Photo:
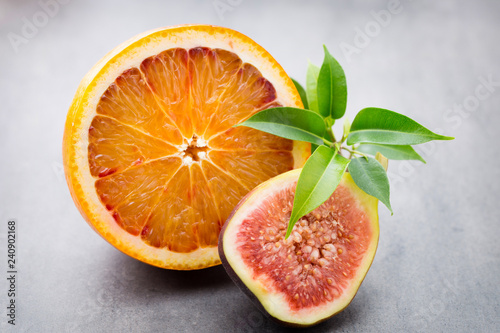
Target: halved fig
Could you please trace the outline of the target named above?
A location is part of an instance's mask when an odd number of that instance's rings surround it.
[[[219,238],[219,252],[223,265],[232,279],[259,307],[281,323],[293,326],[308,326],[316,324],[340,312],[352,301],[372,262],[377,248],[379,234],[377,200],[357,187],[349,174],[345,173],[341,182],[330,198],[319,207],[299,220],[289,238],[284,239],[292,207],[295,189],[301,169],[296,169],[273,178],[259,185],[240,201],[224,225]]]

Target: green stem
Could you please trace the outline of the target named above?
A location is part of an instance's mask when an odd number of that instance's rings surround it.
[[[341,143],[335,143],[334,146],[337,152],[340,156],[344,156],[342,154],[342,150]]]
[[[367,155],[361,152],[354,150],[352,150],[346,147],[342,146],[341,149],[348,151],[350,154],[350,159],[353,155],[357,154],[362,156],[366,158],[367,158]]]
[[[335,122],[335,120],[329,116],[325,118],[325,120],[326,130],[333,142],[336,142],[336,139],[334,134],[332,128]]]
[[[334,143],[335,141],[336,143],[336,140],[331,126],[328,126],[327,128],[327,132]]]
[[[329,147],[333,147],[335,144],[335,142],[332,142],[324,138],[322,138],[323,142]]]

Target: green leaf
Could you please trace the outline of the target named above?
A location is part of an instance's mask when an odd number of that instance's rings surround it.
[[[327,50],[326,46],[324,46],[325,57],[319,73],[317,88],[319,113],[325,117],[330,116],[335,119],[340,119],[344,114],[346,110],[347,98],[347,85],[344,71],[340,65]]]
[[[300,218],[315,209],[330,197],[340,182],[350,160],[343,157],[332,149],[323,145],[318,147],[305,164],[298,179],[291,216],[289,221],[286,238],[290,235],[294,225]]]
[[[365,108],[358,113],[351,125],[351,130],[346,143],[350,145],[357,143],[373,143],[395,145],[410,145],[419,144],[434,140],[450,140],[454,138],[436,134],[409,118],[401,114],[388,110],[377,108]]]
[[[310,62],[308,62],[308,65],[306,79],[306,92],[308,103],[309,109],[319,113],[317,95],[317,85],[318,77],[320,69],[316,66]]]
[[[349,167],[349,172],[358,187],[368,194],[378,199],[393,213],[390,203],[390,188],[387,174],[383,166],[375,159],[371,157],[359,157],[351,160]]]
[[[373,144],[362,144],[355,150],[365,153],[370,154],[375,156],[378,151],[383,155],[389,159],[396,160],[418,160],[424,163],[426,163],[424,159],[414,150],[412,146],[408,145],[395,145]]]
[[[320,145],[324,143],[323,137],[325,130],[325,125],[322,117],[316,113],[312,111],[297,108],[285,107],[278,107],[263,110],[257,113],[242,123],[234,126],[246,126],[289,139],[304,141]]]
[[[308,104],[306,93],[304,89],[296,80],[292,79],[292,81],[296,88],[300,96],[305,109],[309,109]]]

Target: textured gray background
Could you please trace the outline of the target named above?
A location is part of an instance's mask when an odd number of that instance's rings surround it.
[[[176,331],[219,332],[286,331],[263,317],[229,279],[221,267],[191,272],[169,271],[151,267],[126,256],[109,245],[88,227],[74,206],[63,177],[61,161],[61,143],[66,112],[80,79],[104,54],[123,41],[148,29],[182,23],[206,23],[227,26],[245,33],[266,48],[292,76],[304,83],[307,58],[319,65],[322,59],[322,43],[326,44],[345,68],[349,86],[348,113],[351,117],[363,106],[380,106],[407,114],[430,128],[456,137],[456,141],[422,145],[420,150],[428,163],[391,162],[393,216],[380,206],[381,236],[377,256],[354,302],[341,314],[310,331],[383,332],[394,331],[485,332],[500,331],[499,159],[500,91],[500,1],[401,1],[401,13],[392,15],[390,23],[378,29],[372,11],[387,10],[388,1],[260,1],[222,0],[217,3],[233,3],[231,10],[219,14],[212,1],[70,1],[16,49],[9,41],[8,33],[22,34],[23,18],[31,22],[43,10],[38,1],[0,0],[0,142],[0,309],[0,331],[13,331],[5,317],[6,292],[6,223],[9,217],[18,219],[18,324],[13,330],[28,332],[133,332]],[[372,29],[369,41],[359,39],[359,30]],[[357,54],[344,54],[340,45],[357,47]],[[490,78],[497,84],[487,87],[481,82]],[[480,100],[475,98],[476,89],[483,94]]]

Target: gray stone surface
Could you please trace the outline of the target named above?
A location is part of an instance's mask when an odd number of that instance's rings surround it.
[[[355,300],[343,313],[309,331],[314,332],[409,332],[492,332],[500,330],[499,159],[500,92],[500,1],[402,1],[398,12],[382,27],[372,13],[388,9],[388,1],[140,1],[67,1],[45,23],[39,1],[1,0],[0,5],[0,143],[0,282],[0,331],[41,332],[275,332],[286,331],[262,316],[219,267],[193,272],[166,271],[145,265],[115,250],[88,227],[73,204],[61,170],[61,144],[66,112],[81,77],[110,49],[134,35],[156,27],[185,23],[206,23],[227,26],[247,34],[271,52],[289,74],[304,83],[307,58],[319,65],[324,42],[343,65],[349,81],[348,113],[352,119],[356,111],[365,106],[379,106],[405,113],[428,127],[456,137],[456,141],[422,145],[420,150],[429,164],[391,162],[393,216],[380,206],[381,234],[377,256]],[[18,269],[17,326],[8,325],[6,314],[6,223],[10,217],[18,220]],[[42,25],[17,46],[9,41],[9,33],[21,34],[25,20]],[[232,3],[231,10],[219,14],[214,3]],[[363,39],[358,32],[367,29],[371,37]],[[491,79],[496,83],[488,88],[481,82]]]

